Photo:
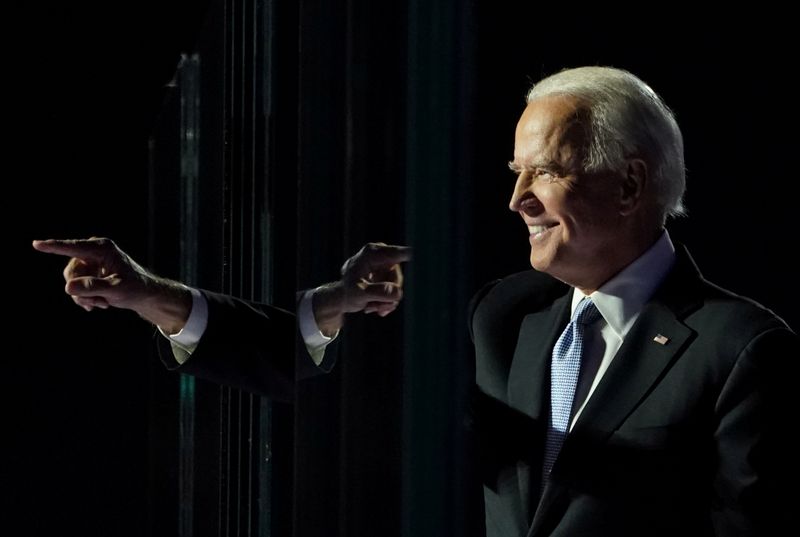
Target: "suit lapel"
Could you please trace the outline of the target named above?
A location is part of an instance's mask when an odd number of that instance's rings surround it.
[[[693,262],[685,250],[678,250],[675,266],[656,294],[645,306],[575,425],[568,439],[597,442],[604,441],[622,423],[680,355],[694,332],[681,321],[687,311],[696,307],[698,294],[696,290],[702,279]]]
[[[552,478],[544,492],[529,533],[531,537],[542,533],[549,518],[564,510],[567,502],[566,489],[570,481],[569,472],[580,471],[582,455],[603,444],[647,395],[680,356],[689,340],[693,337],[693,332],[680,321],[686,313],[697,306],[697,287],[703,281],[688,253],[682,249],[677,252],[676,264],[656,294],[644,308],[567,438],[551,472]]]
[[[527,315],[523,320],[509,375],[508,396],[509,404],[534,420],[540,426],[541,436],[545,432],[549,413],[549,378],[551,350],[569,320],[571,292],[556,300],[548,309]],[[541,454],[535,448],[529,452],[530,459],[519,462],[517,472],[518,476],[521,504],[528,510],[527,519],[530,523],[535,509],[533,491],[538,493],[540,476],[538,467],[541,463]],[[543,445],[543,440],[536,443]]]
[[[550,360],[553,346],[568,322],[569,316],[570,293],[555,301],[549,308],[526,316],[523,320],[509,375],[508,394],[510,404],[533,419],[540,419],[548,413],[544,406],[550,398],[548,393]]]
[[[649,304],[642,313],[609,367],[565,441],[560,453],[551,471],[551,477],[535,515],[529,536],[538,535],[548,518],[562,511],[566,504],[565,485],[570,483],[569,473],[580,469],[587,453],[600,446],[637,406],[680,354],[693,332],[676,320],[673,312],[660,304]],[[661,334],[670,338],[665,346],[653,339]]]
[[[686,342],[692,336],[692,331],[675,319],[674,313],[659,303],[652,303],[647,305],[628,335],[575,425],[570,435],[579,438],[590,436],[594,442],[604,441],[626,418],[657,382],[682,351]],[[661,338],[667,338],[666,344]]]

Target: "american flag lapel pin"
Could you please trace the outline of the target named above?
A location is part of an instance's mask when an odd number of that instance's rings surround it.
[[[653,341],[662,345],[666,345],[669,341],[669,338],[661,334],[657,334],[653,339]]]

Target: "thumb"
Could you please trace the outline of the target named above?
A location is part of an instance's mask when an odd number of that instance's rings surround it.
[[[111,275],[103,278],[87,276],[73,278],[68,281],[65,286],[65,292],[71,296],[84,297],[99,297],[109,298],[119,293],[119,285],[122,279],[115,275]]]
[[[371,302],[378,302],[387,303],[398,302],[402,297],[402,288],[397,284],[390,282],[370,283],[365,281],[361,281],[357,285],[362,291],[362,297]]]

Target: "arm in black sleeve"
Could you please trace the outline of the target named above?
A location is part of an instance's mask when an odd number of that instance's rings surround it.
[[[187,361],[181,365],[175,360],[170,342],[160,336],[156,338],[159,356],[167,368],[260,394],[275,399],[289,402],[293,400],[296,380],[329,371],[335,360],[335,348],[326,349],[325,358],[320,366],[316,366],[306,351],[304,344],[296,345],[299,338],[295,316],[287,311],[268,305],[252,303],[226,295],[202,291],[208,303],[208,325],[197,347]]]
[[[787,328],[776,328],[762,333],[749,343],[741,353],[727,379],[716,405],[718,417],[715,439],[718,464],[715,472],[712,517],[717,536],[743,536],[780,535],[795,525],[796,491],[799,464],[796,424],[798,408],[797,382],[800,377],[800,339]]]

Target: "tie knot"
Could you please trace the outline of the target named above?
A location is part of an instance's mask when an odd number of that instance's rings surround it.
[[[583,325],[588,325],[599,319],[602,316],[590,297],[586,297],[578,304],[572,318],[573,322]]]

